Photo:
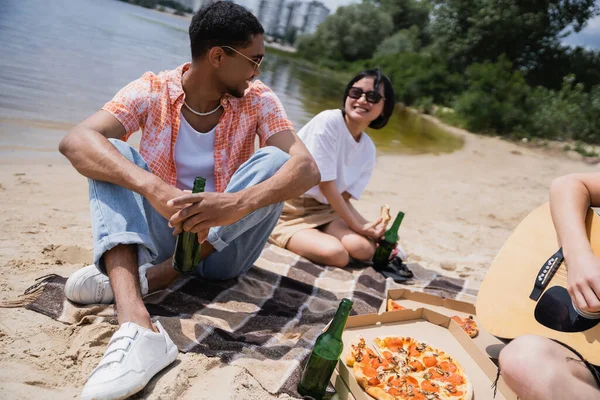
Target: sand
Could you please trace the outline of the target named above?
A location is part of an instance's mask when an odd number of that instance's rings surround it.
[[[564,152],[533,148],[495,138],[476,136],[451,127],[454,133],[465,138],[465,148],[451,154],[409,156],[383,155],[379,157],[374,176],[357,208],[369,218],[375,219],[383,202],[390,204],[393,213],[402,210],[406,215],[401,231],[401,240],[411,259],[438,271],[468,279],[473,286],[478,286],[495,254],[521,219],[548,198],[548,188],[553,178],[573,172],[598,171],[598,165],[590,165]],[[0,233],[0,300],[11,299],[22,293],[39,276],[50,273],[66,276],[90,261],[92,244],[87,197],[87,182],[63,159],[51,152],[35,152],[14,148],[0,162],[0,198],[2,229]],[[5,399],[57,398],[76,398],[89,374],[98,362],[115,328],[107,324],[68,326],[36,313],[21,309],[0,309],[0,392]],[[222,365],[218,360],[199,355],[180,354],[176,364],[160,375],[137,397],[155,399],[274,399],[250,376],[241,369]]]

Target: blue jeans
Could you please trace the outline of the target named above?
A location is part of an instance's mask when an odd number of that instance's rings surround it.
[[[156,265],[170,258],[174,253],[176,237],[172,235],[173,229],[168,226],[168,221],[153,208],[146,199],[139,194],[117,185],[107,182],[89,179],[89,190],[94,246],[94,262],[101,272],[106,273],[103,257],[105,252],[120,244],[135,244],[137,248],[138,267],[148,263]],[[277,203],[256,210],[231,225],[210,228],[207,240],[216,250],[200,263],[196,269],[196,274],[204,278],[215,280],[234,278],[250,269],[259,256],[282,211],[283,203]],[[235,172],[225,191],[236,192],[255,185],[273,176],[289,158],[288,154],[277,148],[269,146],[259,150]],[[119,152],[138,166],[150,172],[148,165],[137,151],[125,142],[113,139],[109,139]]]

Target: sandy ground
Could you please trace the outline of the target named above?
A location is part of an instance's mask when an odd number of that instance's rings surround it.
[[[590,165],[558,151],[532,149],[494,138],[476,136],[454,129],[455,133],[465,138],[465,148],[452,154],[409,156],[380,156],[372,182],[356,207],[372,220],[376,217],[381,204],[389,202],[393,213],[401,210],[407,213],[401,229],[401,239],[412,260],[434,269],[466,278],[474,287],[479,284],[495,254],[521,219],[537,206],[547,200],[549,184],[554,177],[572,172],[597,171],[599,166]],[[0,158],[0,197],[2,229],[0,233],[0,300],[15,298],[37,278],[50,272],[66,276],[91,260],[91,239],[86,179],[78,175],[65,160],[51,152],[28,153],[21,148]],[[39,314],[21,309],[0,309],[0,397],[4,399],[59,398],[77,398],[88,375],[98,362],[114,329],[108,325],[66,326]],[[218,360],[199,355],[180,355],[176,364],[154,380],[139,397],[157,399],[267,399],[271,398],[252,377],[239,368],[223,366]]]

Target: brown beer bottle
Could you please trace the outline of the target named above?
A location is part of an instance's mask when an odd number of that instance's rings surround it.
[[[201,245],[198,241],[197,234],[195,233],[184,231],[178,235],[176,242],[176,249],[173,258],[173,268],[182,273],[186,273],[193,272],[196,268],[200,261],[200,255]],[[202,177],[196,177],[193,186],[192,193],[199,193],[204,192],[206,179]]]

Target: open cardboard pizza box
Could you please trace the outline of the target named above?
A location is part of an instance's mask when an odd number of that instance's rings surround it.
[[[505,345],[505,343],[484,329],[477,318],[476,313],[475,305],[467,302],[444,298],[436,295],[419,292],[414,292],[407,289],[390,289],[387,294],[387,297],[382,304],[379,311],[381,313],[386,312],[388,299],[393,299],[396,303],[409,309],[416,309],[424,307],[450,317],[457,315],[462,318],[473,316],[479,329],[479,333],[476,337],[472,339],[477,346],[486,353],[494,361],[498,359],[499,352]]]
[[[426,308],[353,316],[349,317],[342,338],[344,345],[344,350],[337,367],[337,373],[345,383],[355,400],[373,400],[355,380],[352,369],[345,364],[345,356],[358,336],[362,336],[371,348],[374,337],[397,336],[408,336],[424,342],[447,353],[458,361],[463,367],[473,386],[474,400],[516,400],[517,398],[500,377],[495,399],[492,386],[497,374],[497,367],[489,358],[487,354],[475,345],[474,341],[448,316]],[[349,396],[344,397],[343,390],[338,392],[340,400],[353,399]],[[336,374],[331,380],[335,385]]]
[[[334,370],[334,371],[330,380],[331,384],[334,386],[336,393],[329,400],[357,400],[352,394],[350,390],[344,381],[339,374],[338,369]]]

